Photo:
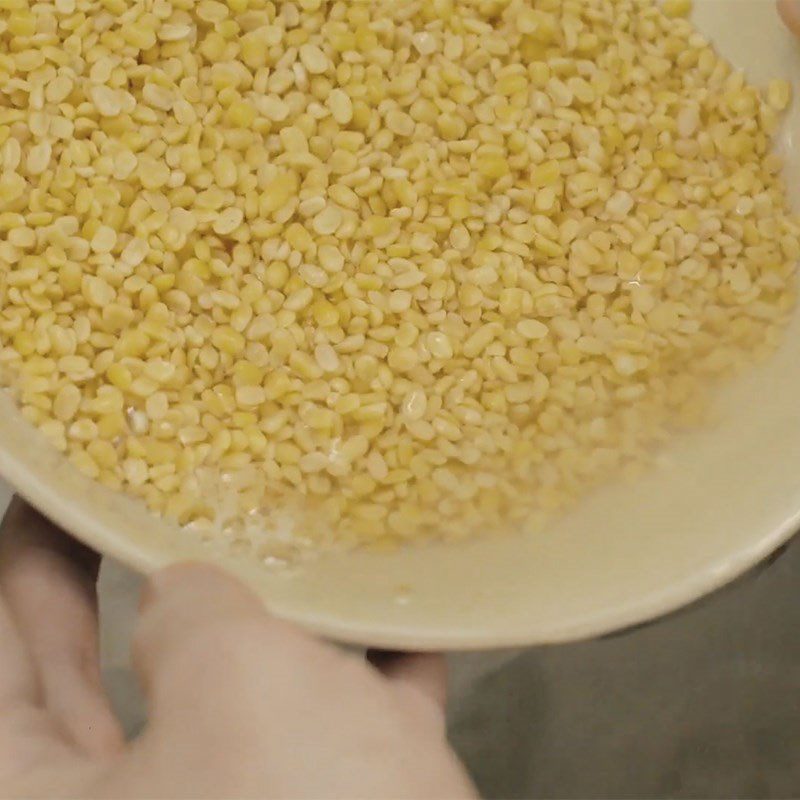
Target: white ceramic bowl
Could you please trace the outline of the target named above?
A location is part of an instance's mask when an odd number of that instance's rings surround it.
[[[337,640],[392,648],[427,649],[485,648],[558,642],[603,634],[665,614],[733,580],[789,539],[800,523],[800,315],[776,358],[726,390],[722,423],[716,429],[675,441],[664,454],[664,465],[633,484],[616,484],[599,491],[572,513],[536,536],[481,540],[455,546],[432,545],[388,553],[356,553],[325,557],[296,571],[280,571],[210,553],[181,531],[149,515],[138,504],[93,484],[68,465],[24,422],[7,397],[0,398],[0,473],[39,509],[91,546],[145,572],[184,558],[218,558],[258,590],[273,611]],[[800,51],[780,25],[771,0],[698,0],[695,20],[728,57],[758,83],[777,76],[800,80]],[[793,137],[800,115],[799,103],[787,123],[782,143],[789,160],[789,185],[798,185],[800,158]]]

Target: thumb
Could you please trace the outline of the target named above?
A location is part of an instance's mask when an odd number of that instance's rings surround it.
[[[800,36],[800,0],[778,0],[778,9],[781,16],[789,29],[795,34]]]
[[[133,646],[134,665],[148,701],[148,727],[124,760],[120,762],[100,796],[127,798],[156,797],[184,798],[256,797],[267,781],[266,741],[278,726],[274,720],[276,704],[294,703],[307,687],[297,682],[298,664],[319,663],[322,646],[267,613],[258,597],[224,572],[214,567],[188,564],[170,568],[154,576],[144,590]]]
[[[140,602],[140,615],[134,637],[133,650],[135,665],[148,690],[152,679],[187,647],[197,647],[196,639],[203,639],[202,644],[211,644],[205,640],[219,628],[246,623],[262,624],[266,616],[263,607],[255,595],[235,580],[217,568],[199,564],[183,564],[156,573],[144,587]]]
[[[198,564],[185,564],[169,568],[153,576],[143,590],[139,618],[133,641],[133,658],[135,667],[148,699],[152,722],[166,704],[184,701],[188,689],[196,696],[199,684],[216,683],[223,689],[228,682],[223,674],[231,658],[236,658],[243,642],[261,637],[261,629],[269,625],[270,620],[258,598],[245,587],[217,568]]]
[[[188,564],[170,568],[154,576],[144,590],[141,612],[134,638],[133,651],[134,664],[147,697],[151,730],[166,724],[170,728],[190,726],[200,733],[207,726],[217,731],[222,718],[241,721],[242,715],[256,723],[257,711],[279,686],[291,681],[296,659],[319,658],[320,645],[288,625],[270,616],[257,596],[240,583],[216,567]]]

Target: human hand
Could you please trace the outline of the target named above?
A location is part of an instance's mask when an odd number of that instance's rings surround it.
[[[777,0],[778,9],[782,18],[791,31],[797,35],[800,35],[800,0]]]
[[[138,798],[453,798],[474,796],[473,789],[444,737],[444,671],[441,661],[420,655],[385,661],[381,671],[325,645],[270,617],[253,594],[215,568],[185,565],[155,575],[144,591],[134,646],[134,661],[148,701],[149,725],[136,741],[126,744],[102,688],[97,655],[96,558],[63,535],[21,501],[14,501],[3,523],[0,580],[0,797]]]

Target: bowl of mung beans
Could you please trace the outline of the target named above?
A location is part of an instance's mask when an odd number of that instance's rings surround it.
[[[183,559],[216,560],[254,587],[274,612],[337,640],[396,649],[470,649],[558,642],[605,634],[665,614],[729,582],[788,541],[800,518],[800,330],[794,310],[800,222],[791,209],[800,163],[792,135],[799,116],[791,100],[800,60],[771,3],[668,0],[211,0],[0,0],[0,458],[0,472],[34,505],[87,544],[144,572]]]

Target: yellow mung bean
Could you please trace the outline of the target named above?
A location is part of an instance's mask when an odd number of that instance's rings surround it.
[[[0,1],[0,356],[24,413],[80,470],[182,522],[219,532],[263,557],[278,545],[271,532],[292,519],[298,545],[381,543],[525,526],[565,505],[620,465],[642,462],[672,426],[699,420],[707,382],[770,350],[793,306],[799,223],[790,216],[772,140],[792,92],[784,80],[758,90],[722,60],[690,24],[691,0],[474,0],[341,0],[120,3],[103,0]]]

